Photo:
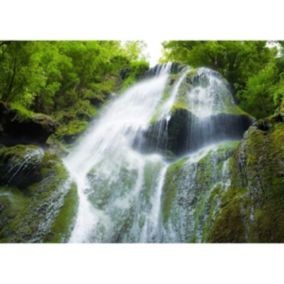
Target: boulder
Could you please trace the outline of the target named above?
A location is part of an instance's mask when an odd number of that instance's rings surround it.
[[[18,109],[12,109],[8,107],[5,103],[1,102],[0,105],[0,132],[1,134],[0,143],[5,145],[28,144],[45,144],[49,136],[54,133],[57,127],[57,123],[49,116],[44,114],[36,113],[36,114],[27,112],[25,113]]]
[[[52,152],[42,152],[38,146],[28,145],[19,145],[17,146],[0,148],[0,243],[52,242],[64,242],[68,241],[74,225],[78,202],[77,192],[76,187],[69,178],[66,170],[60,158]]]
[[[229,140],[240,139],[248,128],[253,123],[253,119],[249,116],[244,114],[240,115],[222,113],[213,115],[206,118],[199,118],[188,110],[180,108],[176,110],[171,116],[169,120],[164,119],[156,122],[143,133],[143,137],[142,150],[155,151],[170,152],[178,156],[190,151],[194,151],[210,143],[228,139]]]
[[[0,147],[0,186],[2,185],[17,186],[23,188],[33,183],[38,182],[41,178],[41,174],[40,172],[42,159],[44,155],[44,151],[40,147],[32,145],[16,145],[18,146],[6,147]]]

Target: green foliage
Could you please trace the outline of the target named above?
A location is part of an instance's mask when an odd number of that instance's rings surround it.
[[[278,58],[273,61],[265,66],[262,70],[249,78],[245,89],[239,95],[241,106],[258,118],[262,118],[271,115],[279,104],[284,96],[284,62],[283,58]]]
[[[267,49],[265,41],[171,41],[165,43],[164,46],[166,50],[166,59],[174,60],[191,65],[195,67],[203,66],[211,68],[220,72],[233,86],[237,90],[244,86],[247,78],[259,70],[275,56],[275,49]]]
[[[69,122],[69,123],[58,128],[55,134],[55,135],[59,140],[63,140],[64,142],[69,143],[74,142],[75,138],[76,138],[86,130],[88,126],[88,124],[86,121],[78,120],[73,120]]]
[[[47,114],[56,119],[59,127],[57,133],[48,141],[52,144],[64,142],[70,143],[87,128],[87,123],[97,114],[97,108],[102,104],[107,101],[111,93],[115,92],[119,89],[124,89],[136,81],[148,68],[148,64],[142,55],[144,42],[134,41],[123,43],[115,41],[3,41],[0,44],[0,100],[6,102],[9,107],[16,110],[22,118],[32,118],[38,113]]]
[[[218,71],[227,79],[233,88],[233,90],[243,109],[248,112],[257,117],[264,117],[273,113],[276,107],[283,96],[283,85],[282,74],[284,70],[283,62],[282,58],[276,58],[276,48],[268,48],[265,41],[170,41],[164,43],[164,47],[165,51],[163,60],[169,60],[187,64],[196,67],[208,67]]]
[[[0,43],[0,99],[6,102],[10,102],[17,103],[28,109],[36,112],[51,113],[73,105],[79,101],[89,99],[93,99],[97,98],[98,102],[104,100],[108,94],[115,90],[119,83],[121,69],[130,68],[133,70],[128,74],[136,76],[146,66],[145,59],[140,58],[140,53],[143,47],[141,42],[129,42],[123,46],[119,41],[63,41],[55,42],[47,41],[43,42],[39,41],[23,42],[4,41]]]

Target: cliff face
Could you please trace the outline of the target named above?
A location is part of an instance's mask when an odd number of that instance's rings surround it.
[[[33,145],[16,145],[18,146],[4,147],[0,147],[0,242],[65,242],[69,237],[77,207],[77,197],[76,188],[68,177],[68,174],[59,158],[55,155],[46,151],[45,153],[40,147]]]
[[[227,192],[223,194],[219,214],[217,214],[215,221],[207,241],[216,242],[284,242],[284,136],[283,108],[280,107],[272,117],[257,122],[249,128],[230,162],[231,178],[231,185]]]
[[[280,107],[273,116],[255,122],[245,133],[243,139],[239,142],[229,142],[218,144],[212,149],[202,150],[195,161],[191,156],[182,158],[170,166],[168,170],[162,197],[162,206],[165,241],[171,242],[177,239],[187,242],[280,242],[284,242],[284,118],[283,108]]]

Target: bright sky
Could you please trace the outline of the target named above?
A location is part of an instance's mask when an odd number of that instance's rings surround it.
[[[152,67],[157,64],[158,64],[160,57],[161,59],[162,53],[162,41],[156,40],[144,40],[147,46],[146,47],[145,53],[146,55],[149,59],[150,67]]]

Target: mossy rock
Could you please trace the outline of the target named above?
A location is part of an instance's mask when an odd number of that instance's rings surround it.
[[[88,123],[87,121],[81,120],[76,119],[71,121],[67,124],[65,125],[61,125],[57,130],[54,136],[58,140],[68,144],[72,143],[87,129],[89,124]]]
[[[34,113],[27,110],[21,106],[17,105],[8,106],[0,101],[1,106],[0,109],[0,123],[2,127],[2,136],[0,142],[5,145],[26,144],[44,144],[50,135],[54,133],[58,125],[50,116],[44,114],[38,113]]]
[[[0,185],[16,186],[20,188],[24,188],[36,182],[40,181],[42,177],[41,172],[42,160],[44,155],[44,151],[40,147],[33,145],[16,145],[18,146],[4,147],[0,147]]]
[[[232,157],[238,144],[236,141],[229,141],[216,146],[202,149],[198,152],[179,159],[170,165],[168,169],[162,196],[162,210],[164,237],[165,241],[194,242],[206,242],[207,238],[219,209],[221,196],[226,192],[227,187],[226,183],[229,178],[229,172],[224,171],[226,164]],[[175,238],[170,237],[174,230]]]
[[[167,223],[169,219],[173,202],[176,196],[178,188],[176,182],[179,178],[181,173],[181,169],[182,169],[187,159],[186,158],[182,158],[173,164],[168,168],[165,183],[165,185],[163,189],[162,202],[162,211],[163,223]]]
[[[61,208],[59,208],[58,213],[55,218],[51,226],[50,230],[44,239],[44,242],[55,243],[62,243],[68,241],[73,229],[75,223],[75,219],[78,207],[78,196],[76,184],[72,183],[69,190],[65,195]]]
[[[180,101],[173,105],[171,118],[167,119],[165,118],[154,123],[143,133],[144,137],[144,140],[142,144],[142,149],[146,149],[149,151],[159,151],[163,153],[172,153],[176,156],[180,156],[188,152],[197,150],[208,144],[224,140],[240,139],[249,127],[253,123],[253,119],[249,116],[244,114],[240,115],[221,113],[201,119],[188,110],[186,104]]]
[[[42,158],[38,170],[39,170],[40,180],[26,185],[20,189],[18,187],[10,185],[3,185],[0,189],[0,242],[40,242],[49,241],[60,242],[67,241],[71,229],[73,224],[77,203],[77,198],[75,190],[61,161],[55,154],[46,152]]]
[[[244,139],[235,154],[231,164],[232,174],[232,183],[227,193],[223,198],[220,213],[216,219],[212,230],[209,237],[209,241],[216,242],[284,242],[284,180],[284,123],[274,123],[267,128],[252,126],[246,134]]]

